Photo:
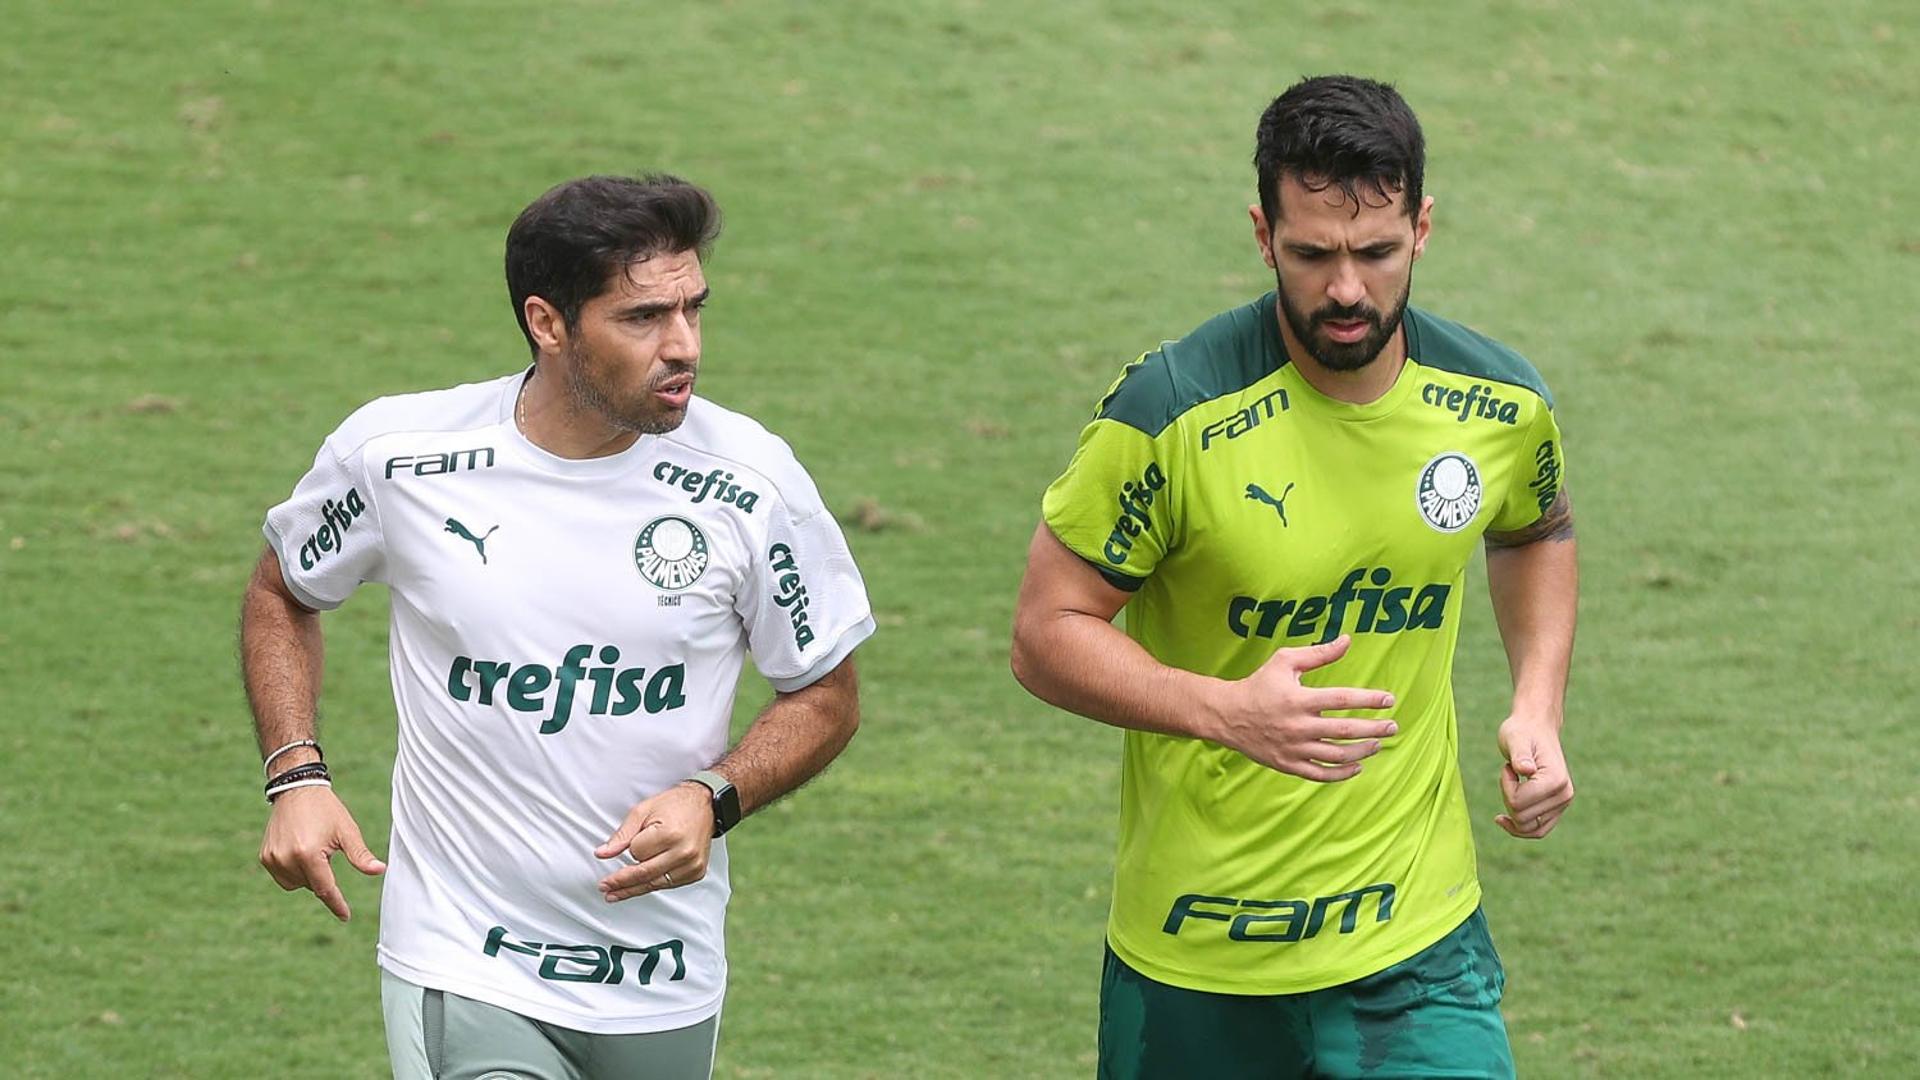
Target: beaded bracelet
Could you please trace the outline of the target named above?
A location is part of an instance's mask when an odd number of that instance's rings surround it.
[[[330,772],[324,763],[314,762],[294,767],[268,781],[263,790],[268,802],[272,803],[279,794],[297,787],[314,786],[331,786]]]

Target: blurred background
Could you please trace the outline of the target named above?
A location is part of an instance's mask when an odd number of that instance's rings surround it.
[[[866,726],[828,774],[738,831],[720,1077],[1064,1077],[1089,1075],[1115,820],[1119,735],[1028,698],[1007,674],[1008,618],[1039,499],[1109,381],[1141,351],[1271,287],[1248,232],[1253,126],[1268,100],[1302,75],[1346,70],[1395,82],[1425,123],[1436,228],[1413,299],[1528,354],[1557,394],[1582,545],[1585,597],[1567,735],[1580,801],[1547,843],[1521,844],[1492,826],[1507,673],[1475,567],[1457,672],[1462,748],[1515,1052],[1523,1076],[1905,1076],[1920,1056],[1916,645],[1920,645],[1920,395],[1903,351],[1918,332],[1920,8],[1893,0],[1687,4],[1496,0],[1439,5],[1118,2],[306,3],[264,0],[153,4],[5,4],[0,80],[0,1061],[13,1077],[383,1076],[372,881],[344,882],[357,917],[340,926],[307,894],[282,894],[255,862],[266,807],[233,651],[237,608],[265,509],[289,492],[327,431],[369,397],[490,377],[525,364],[499,265],[506,225],[541,190],[578,174],[669,169],[712,188],[728,218],[713,260],[701,392],[788,437],[848,529],[882,628],[862,653]],[[393,735],[382,591],[368,588],[329,620],[324,732],[339,791],[383,853]],[[770,695],[745,682],[741,721]]]

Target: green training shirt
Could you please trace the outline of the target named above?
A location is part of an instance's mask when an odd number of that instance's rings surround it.
[[[1311,991],[1373,974],[1435,943],[1474,911],[1481,897],[1459,768],[1451,673],[1466,565],[1485,530],[1516,531],[1538,520],[1559,492],[1564,468],[1550,397],[1537,372],[1518,354],[1462,326],[1409,307],[1404,319],[1408,358],[1395,384],[1378,400],[1358,406],[1321,395],[1286,360],[1271,294],[1221,315],[1128,366],[1105,397],[1064,474],[1044,494],[1044,520],[1059,539],[1132,597],[1125,607],[1125,631],[1165,665],[1232,680],[1251,674],[1277,650],[1354,636],[1344,659],[1305,675],[1307,685],[1376,688],[1395,694],[1398,730],[1352,779],[1325,785],[1277,772],[1210,741],[1126,732],[1110,943],[1122,960],[1153,979],[1193,989],[1254,995]]]

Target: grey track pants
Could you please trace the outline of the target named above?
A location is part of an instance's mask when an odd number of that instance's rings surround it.
[[[564,1028],[450,993],[425,989],[382,971],[382,998],[390,1056],[396,1080],[710,1080],[719,1023],[718,1015],[686,1028],[642,1034],[600,1035]]]

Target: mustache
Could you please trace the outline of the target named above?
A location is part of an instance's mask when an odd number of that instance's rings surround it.
[[[1311,318],[1311,323],[1318,324],[1335,321],[1365,321],[1377,327],[1381,324],[1381,316],[1378,310],[1364,302],[1352,305],[1329,304],[1315,311]]]
[[[663,362],[662,369],[651,376],[648,383],[649,387],[657,387],[672,379],[684,376],[692,377],[697,376],[698,364],[679,361]]]

